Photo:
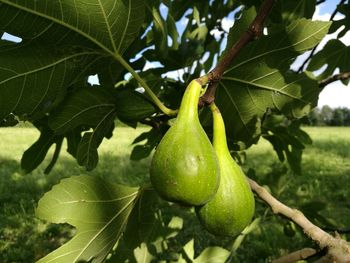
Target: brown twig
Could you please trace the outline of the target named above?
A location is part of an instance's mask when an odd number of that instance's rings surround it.
[[[327,85],[333,82],[340,80],[345,80],[350,78],[350,71],[346,71],[348,72],[342,72],[338,74],[333,75],[328,77],[327,78],[320,81],[319,82],[319,87],[322,88],[323,88]]]
[[[271,263],[292,263],[297,262],[297,261],[306,259],[316,254],[317,252],[318,251],[312,248],[303,248],[303,249],[296,251],[293,252],[287,255],[285,255],[279,258],[272,261]]]
[[[250,42],[261,36],[263,32],[264,27],[264,23],[274,4],[276,0],[265,0],[262,4],[257,15],[252,23],[247,30],[231,48],[224,56],[219,62],[215,68],[208,74],[209,84],[206,92],[201,98],[199,102],[200,107],[204,106],[205,104],[209,105],[214,101],[215,97],[215,93],[219,82],[223,74],[243,47],[244,47]]]
[[[307,63],[308,63],[315,53],[316,50],[319,45],[319,44],[317,45],[312,49],[310,54],[309,55],[296,72],[301,73],[304,69]],[[335,16],[338,12],[338,6],[343,4],[346,0],[341,0],[337,6],[336,8],[331,15],[331,16],[329,20],[329,21],[333,21],[333,20]]]
[[[305,217],[303,213],[296,209],[291,208],[282,203],[270,194],[267,190],[251,179],[249,179],[249,183],[252,189],[259,197],[261,199],[267,203],[275,214],[279,214],[284,216],[291,220],[301,227],[306,235],[314,241],[315,241],[321,250],[326,248],[328,252],[326,256],[329,259],[334,259],[334,262],[350,262],[350,244],[346,241],[338,237],[334,237],[329,234],[314,224],[309,220]]]

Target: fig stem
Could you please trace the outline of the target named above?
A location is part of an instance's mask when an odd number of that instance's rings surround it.
[[[177,119],[181,119],[183,118],[188,121],[196,121],[198,118],[198,107],[197,107],[200,95],[202,88],[201,82],[196,79],[191,81],[187,87],[183,96],[183,97]]]
[[[213,120],[213,128],[214,130],[213,135],[214,133],[213,141],[213,145],[216,152],[220,152],[220,155],[226,155],[226,154],[230,155],[230,153],[227,144],[226,137],[226,133],[225,126],[223,118],[219,109],[214,102],[210,104],[210,108],[212,112]]]

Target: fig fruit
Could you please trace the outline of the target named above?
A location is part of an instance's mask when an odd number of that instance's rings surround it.
[[[219,183],[219,169],[216,155],[211,143],[200,123],[198,115],[198,102],[202,87],[198,80],[193,80],[188,86],[185,91],[175,123],[170,128],[164,136],[157,147],[151,163],[150,172],[151,183],[160,196],[169,201],[180,203],[184,205],[201,205],[209,201],[217,191]]]
[[[218,190],[213,199],[204,205],[196,208],[196,213],[202,225],[212,234],[223,236],[235,236],[241,232],[251,221],[255,210],[255,203],[253,194],[249,185],[248,181],[240,167],[231,156],[227,145],[224,121],[219,110],[213,102],[210,107],[213,115],[213,145],[219,162],[220,172],[220,184]]]

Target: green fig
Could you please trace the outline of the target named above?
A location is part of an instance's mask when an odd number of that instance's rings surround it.
[[[180,203],[186,205],[201,205],[209,201],[217,191],[219,183],[219,169],[216,155],[210,141],[200,123],[198,115],[198,103],[200,95],[202,89],[201,85],[197,80],[193,80],[187,87],[183,97],[177,117],[173,126],[172,125],[160,142],[153,157],[150,169],[150,176],[151,182],[154,188],[164,200]]]
[[[204,205],[196,208],[197,216],[204,227],[212,234],[223,236],[236,236],[250,223],[254,214],[255,206],[254,197],[247,179],[239,166],[232,157],[229,151],[226,140],[225,127],[223,119],[219,110],[214,103],[210,107],[212,111],[214,125],[213,136],[213,144],[219,162],[220,172],[220,184],[217,192],[213,199]]]

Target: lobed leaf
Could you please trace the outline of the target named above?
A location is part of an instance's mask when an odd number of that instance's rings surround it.
[[[328,41],[324,48],[313,56],[306,70],[313,71],[320,70],[326,64],[326,69],[322,71],[322,73],[317,76],[317,79],[321,80],[326,78],[332,75],[337,68],[341,72],[345,72],[349,70],[349,65],[350,47],[345,45],[341,41],[337,39],[333,39]],[[348,83],[348,80],[344,80],[343,83],[346,84]]]
[[[42,127],[40,136],[37,141],[26,150],[23,154],[21,160],[21,168],[26,172],[24,173],[29,173],[38,167],[44,159],[53,144],[61,145],[64,137],[60,135],[56,135],[52,130],[47,127]]]
[[[290,1],[286,0],[282,0],[276,2],[274,7],[272,11],[271,18],[274,22],[279,23],[289,24],[298,19],[305,18],[311,19],[315,11],[316,4],[316,0],[298,0]]]
[[[122,54],[136,36],[143,21],[144,15],[144,1],[140,0],[97,0],[79,1],[73,2],[69,0],[49,1],[50,0],[32,1],[10,0],[0,0],[0,8],[3,19],[9,19],[10,23],[2,23],[0,19],[0,24],[5,25],[4,31],[14,32],[16,35],[28,37],[28,31],[32,36],[37,36],[43,33],[52,26],[58,25],[72,31],[103,49],[107,51]],[[34,24],[29,23],[24,21],[33,21]],[[16,15],[16,20],[10,18]]]
[[[137,35],[144,19],[144,2],[140,0],[110,0],[106,1],[94,0],[73,2],[69,0],[51,1],[44,0],[36,1],[0,0],[0,30],[11,33],[22,38],[22,42],[18,44],[9,44],[5,41],[1,41],[0,48],[0,55],[2,63],[0,70],[0,119],[4,119],[8,114],[13,113],[25,119],[36,120],[42,118],[62,101],[69,87],[83,76],[87,77],[92,72],[98,72],[97,66],[108,56],[113,57],[121,56]]]
[[[80,89],[69,96],[67,100],[62,103],[59,108],[50,114],[49,121],[49,126],[57,133],[64,133],[70,131],[79,126],[96,127],[101,120],[109,113],[115,111],[116,107],[112,92],[102,87],[92,87],[90,88]]]
[[[145,95],[138,92],[132,89],[124,88],[118,88],[115,94],[116,104],[116,110],[118,118],[122,121],[128,124],[133,123],[136,125],[137,122],[143,120],[148,117],[157,112],[157,108]]]
[[[63,180],[50,191],[43,196],[39,202],[36,214],[39,218],[47,220],[53,223],[69,223],[77,229],[76,235],[68,242],[48,255],[38,261],[38,263],[51,262],[61,263],[72,262],[103,262],[120,238],[128,221],[130,215],[138,199],[141,190],[138,188],[133,188],[120,185],[110,184],[99,178],[87,176],[77,176]]]
[[[156,214],[159,208],[159,198],[157,193],[153,190],[149,189],[145,189],[136,204],[134,209],[131,214],[127,225],[125,229],[125,233],[119,243],[113,255],[108,262],[124,262],[135,258],[139,262],[143,262],[148,259],[153,258],[148,250],[148,245],[161,235],[156,235],[157,231],[163,228],[160,221],[156,218]]]
[[[338,37],[338,39],[344,36],[350,29],[350,20],[348,19],[350,15],[350,3],[342,3],[340,6],[338,3],[337,7],[337,11],[343,15],[344,15],[344,17],[335,21],[334,20],[330,29],[330,33],[334,33],[334,32],[338,31],[337,39]]]
[[[93,130],[92,132],[86,132],[83,136],[81,140],[77,149],[77,153],[76,157],[79,165],[85,166],[88,171],[93,170],[97,166],[99,158],[98,159],[98,154],[97,150],[102,141],[105,138],[111,138],[114,127],[115,112],[116,111],[112,110],[106,114],[99,122]]]
[[[13,113],[23,118],[38,119],[43,117],[49,111],[60,103],[68,87],[75,82],[77,78],[80,74],[77,70],[77,64],[88,64],[94,53],[90,51],[83,51],[72,54],[61,54],[51,47],[41,45],[40,43],[33,43],[29,44],[24,44],[5,46],[0,49],[1,64],[0,73],[0,120],[9,114]]]
[[[319,90],[317,81],[310,78],[305,74],[297,74],[289,71],[289,67],[292,58],[316,45],[326,34],[330,26],[330,22],[317,22],[301,19],[294,22],[284,29],[271,35],[264,36],[250,44],[240,52],[229,69],[225,72],[216,95],[216,101],[224,117],[228,134],[236,140],[241,140],[248,144],[255,142],[259,133],[257,129],[267,109],[274,109],[291,118],[299,118],[307,114],[316,104]]]

